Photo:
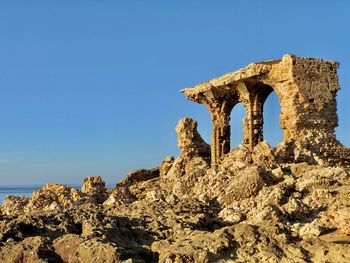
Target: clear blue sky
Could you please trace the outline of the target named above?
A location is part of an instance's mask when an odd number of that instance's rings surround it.
[[[150,168],[159,164],[167,154],[178,155],[175,127],[179,119],[185,116],[194,117],[199,123],[199,130],[206,140],[210,139],[211,123],[209,114],[204,106],[187,101],[179,90],[202,82],[257,61],[281,58],[284,53],[292,53],[299,56],[320,57],[341,62],[339,74],[342,89],[338,94],[339,127],[336,135],[345,145],[350,145],[350,115],[349,111],[350,89],[350,30],[349,23],[350,1],[158,1],[94,1],[84,0],[36,1],[2,0],[0,7],[0,185],[37,184],[50,182],[79,183],[88,175],[101,175],[109,184],[118,181],[131,170],[142,167]],[[277,144],[279,139],[277,99],[271,96],[266,111],[272,116],[266,119],[266,136],[271,144]],[[240,138],[242,111],[239,107],[232,113],[232,118],[236,120],[233,129],[233,144],[238,144]]]

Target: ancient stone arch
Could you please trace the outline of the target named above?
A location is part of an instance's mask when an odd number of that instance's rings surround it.
[[[191,100],[205,105],[210,112],[213,125],[213,130],[211,138],[211,161],[212,165],[218,164],[222,156],[230,151],[230,113],[234,106],[240,102],[244,105],[247,114],[244,120],[243,135],[243,144],[253,150],[256,145],[263,140],[263,105],[271,92],[275,92],[278,96],[281,108],[280,123],[283,133],[283,144],[292,143],[294,145],[302,143],[306,148],[320,152],[324,151],[321,143],[316,147],[308,141],[309,136],[318,137],[324,142],[340,145],[334,135],[334,130],[338,123],[336,111],[336,93],[339,88],[337,73],[338,63],[321,59],[309,58],[302,58],[287,54],[281,59],[250,64],[246,67],[190,88],[183,89],[182,92]]]

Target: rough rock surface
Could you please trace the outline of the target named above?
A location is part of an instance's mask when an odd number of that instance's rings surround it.
[[[350,172],[347,168],[338,167],[334,168],[315,165],[300,174],[300,170],[292,168],[294,164],[289,164],[279,170],[278,177],[273,176],[272,171],[264,171],[264,177],[259,188],[251,194],[227,200],[226,195],[234,194],[235,184],[229,181],[235,177],[227,174],[225,169],[220,170],[217,177],[211,181],[217,184],[213,188],[209,186],[200,191],[195,184],[190,192],[178,187],[174,194],[173,185],[163,185],[161,177],[133,181],[128,188],[128,194],[133,197],[126,202],[112,202],[99,204],[95,201],[75,203],[60,210],[37,209],[27,213],[9,212],[4,203],[0,220],[0,262],[242,262],[349,262],[350,256],[349,210]],[[260,177],[255,168],[249,172],[249,165],[241,168],[242,173]],[[11,199],[17,205],[24,204],[29,212],[28,204],[19,198],[17,203]],[[116,187],[110,195],[120,198]],[[247,185],[236,184],[238,192]],[[328,178],[332,183],[322,183]],[[64,187],[55,189],[64,192]],[[203,172],[203,177],[211,176]],[[221,185],[221,191],[215,189]],[[315,184],[319,178],[321,183]],[[238,162],[236,158],[231,162]]]
[[[91,177],[85,178],[82,187],[82,193],[93,195],[96,194],[101,194],[105,192],[106,191],[105,184],[105,183],[100,176],[93,176],[95,177]]]
[[[210,146],[204,141],[200,135],[197,130],[197,122],[190,118],[182,118],[176,127],[176,131],[178,135],[178,146],[181,151],[181,156],[185,158],[190,158],[194,157],[199,156],[205,157],[210,155]]]
[[[186,92],[189,97],[197,98],[200,94],[212,98],[229,98],[233,83],[245,80],[247,86],[237,85],[241,92],[255,81],[269,80],[270,85],[278,85],[278,91],[283,92],[283,85],[290,87],[292,92],[300,91],[301,97],[288,96],[284,102],[291,102],[290,114],[282,113],[286,139],[275,148],[271,148],[260,136],[251,148],[249,144],[249,138],[237,147],[227,152],[226,128],[220,124],[226,118],[216,119],[230,109],[224,105],[211,116],[219,126],[214,127],[213,138],[220,139],[209,147],[199,135],[196,122],[188,118],[181,119],[176,128],[181,155],[177,158],[168,157],[155,169],[140,169],[130,173],[112,189],[106,189],[102,177],[91,177],[84,180],[82,191],[59,184],[47,185],[33,193],[31,198],[8,196],[0,208],[0,262],[108,262],[307,262],[350,262],[350,169],[346,160],[348,149],[340,145],[328,132],[334,128],[335,120],[328,124],[322,121],[335,114],[333,100],[337,88],[334,74],[337,64],[331,62],[317,61],[286,56],[283,60],[252,64],[237,72],[225,76]],[[308,78],[316,83],[311,92],[304,88]],[[304,126],[301,121],[308,117],[303,115],[303,106],[305,114],[313,117]],[[322,93],[322,97],[310,100],[316,91]],[[322,87],[328,75],[329,87]],[[213,111],[215,107],[212,101],[206,101]],[[321,122],[320,129],[312,125]],[[329,154],[330,149],[335,149],[334,155]],[[297,115],[302,119],[293,121]],[[248,126],[251,116],[246,119]],[[310,126],[316,131],[310,132]]]
[[[108,199],[102,204],[88,195],[61,185],[48,185],[33,194],[33,198],[20,198],[8,197],[1,208],[0,225],[0,262],[280,262],[350,262],[350,172],[349,168],[289,163],[270,168],[252,160],[257,153],[250,153],[245,147],[240,146],[225,157],[220,167],[210,168],[206,162],[200,159],[193,158],[184,165],[191,167],[178,176],[178,182],[167,179],[167,175],[160,177],[155,170],[139,170],[130,174],[112,190]],[[49,203],[60,204],[60,209],[48,209]],[[62,196],[66,197],[65,201],[57,201]]]

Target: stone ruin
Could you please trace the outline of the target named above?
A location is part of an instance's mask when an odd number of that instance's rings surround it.
[[[211,138],[211,166],[219,165],[223,156],[230,152],[230,113],[235,106],[241,102],[246,110],[246,115],[243,121],[243,145],[252,151],[256,145],[263,141],[263,125],[264,121],[263,108],[265,101],[273,91],[277,94],[281,108],[280,125],[283,132],[283,141],[274,150],[281,162],[297,162],[320,163],[332,165],[350,165],[350,149],[345,147],[336,139],[334,131],[338,124],[336,97],[339,86],[337,74],[338,62],[312,58],[303,58],[288,54],[281,59],[253,63],[241,69],[192,87],[181,90],[190,100],[205,105],[210,112],[213,125],[213,130]]]
[[[84,180],[81,190],[60,184],[48,184],[32,193],[32,197],[7,196],[0,208],[0,262],[21,262],[25,263],[42,262],[104,262],[108,263],[123,262],[198,262],[202,263],[217,262],[350,262],[350,172],[349,165],[350,150],[337,141],[333,131],[337,125],[336,102],[336,93],[339,88],[336,72],[339,63],[322,60],[285,55],[281,60],[255,63],[235,72],[183,91],[192,100],[206,105],[211,113],[214,125],[211,146],[203,140],[197,130],[197,122],[189,118],[181,118],[176,128],[181,155],[176,158],[169,156],[157,167],[150,169],[141,169],[131,172],[112,189],[108,189],[100,176],[89,177]],[[280,122],[284,133],[283,141],[272,149],[263,138],[263,104],[272,91],[278,95],[281,108]],[[247,113],[243,123],[244,139],[241,145],[230,150],[230,111],[241,101]]]

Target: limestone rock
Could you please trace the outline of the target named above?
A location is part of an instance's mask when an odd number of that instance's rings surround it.
[[[217,191],[219,191],[219,186],[223,191],[218,196],[218,201],[227,205],[235,201],[250,197],[256,195],[263,186],[265,182],[264,175],[264,171],[260,169],[260,168],[256,166],[247,167],[232,176],[228,174],[224,173],[223,175],[220,175],[220,177],[224,177],[228,176],[231,180],[226,180],[226,185],[223,189],[224,183],[216,183]],[[219,180],[222,178],[216,178]]]
[[[249,154],[246,154],[244,147],[233,150],[227,155],[222,162],[221,166],[211,168],[206,175],[200,177],[195,192],[198,195],[205,193],[211,197],[217,199],[221,204],[228,205],[233,202],[256,195],[265,183],[266,179],[265,170],[257,165],[251,163],[251,158]]]
[[[50,252],[52,248],[49,243],[47,238],[36,236],[38,237],[30,237],[26,238],[23,242],[19,243],[12,241],[6,243],[6,246],[0,246],[0,261],[4,263],[13,263],[17,262],[26,263],[35,263],[56,262],[60,262],[60,257]]]
[[[274,180],[278,180],[276,181],[283,179],[285,177],[285,173],[282,169],[281,167],[277,167],[279,168],[272,169],[271,171],[272,179]]]
[[[116,187],[118,188],[113,189],[112,193],[109,196],[104,202],[103,205],[108,206],[125,204],[129,204],[135,201],[136,199],[134,195],[130,192],[128,188],[124,187]]]
[[[92,239],[93,240],[88,240],[80,244],[76,250],[75,254],[71,257],[69,262],[73,263],[90,262],[98,262],[113,263],[117,263],[121,262],[121,256],[116,247],[112,244],[107,243]]]
[[[232,223],[237,223],[243,220],[245,216],[238,210],[229,207],[225,207],[223,210],[222,209],[218,215],[221,218],[225,221]]]
[[[144,181],[150,180],[154,178],[159,177],[159,168],[154,168],[149,170],[145,169],[139,169],[134,171],[130,173],[122,180],[118,183],[117,183],[116,187],[128,187],[132,185],[133,184]]]
[[[163,188],[168,188],[171,184],[171,189],[174,194],[178,196],[183,197],[191,196],[198,187],[199,183],[198,182],[206,176],[206,172],[209,168],[207,161],[201,157],[194,157],[188,160],[181,156],[175,160],[172,166],[169,170],[166,176],[161,179],[160,183]]]
[[[311,223],[312,224],[306,224],[299,229],[299,235],[304,238],[310,238],[310,236],[313,237],[318,237],[320,235],[321,231],[317,226]]]
[[[273,150],[270,146],[266,141],[262,141],[257,144],[254,148],[252,154],[252,161],[262,167],[273,169],[276,167],[276,159]]]
[[[75,188],[59,184],[47,184],[41,189],[37,190],[33,192],[32,197],[28,204],[28,209],[29,207],[32,211],[35,210],[43,211],[50,210],[60,210],[73,207],[76,202],[84,198],[84,195]]]
[[[82,187],[81,192],[90,195],[96,195],[100,194],[105,193],[106,189],[105,187],[105,183],[100,176],[95,176],[93,177],[89,177],[85,178]]]
[[[260,168],[251,162],[251,158],[241,149],[233,152],[225,158],[220,167],[212,168],[198,156],[182,163],[185,167],[182,175],[173,177],[189,187],[178,187],[179,196],[173,193],[176,180],[162,181],[173,176],[155,177],[148,180],[130,180],[126,187],[119,186],[112,191],[114,200],[109,205],[91,202],[81,203],[64,210],[39,210],[35,213],[14,216],[2,214],[0,222],[0,255],[3,262],[9,262],[17,254],[35,262],[43,262],[61,259],[66,262],[169,262],[176,260],[180,262],[265,262],[271,261],[302,262],[316,261],[318,255],[314,251],[328,252],[327,257],[330,262],[345,262],[349,257],[350,248],[347,242],[348,216],[350,180],[346,168],[328,168],[317,166],[303,174],[307,177],[285,174],[275,181],[269,182],[264,179],[264,174],[260,175],[263,179],[262,187],[251,195],[245,195],[237,199],[229,196],[235,196],[234,190],[247,189],[248,177]],[[321,176],[325,178],[334,178],[335,182],[331,187],[327,185],[323,188],[311,188],[309,193],[296,186],[311,176]],[[117,201],[119,191],[125,191],[127,199],[133,197],[131,201]],[[45,194],[51,190],[61,192],[65,189],[58,186],[49,186]],[[201,197],[208,194],[215,198]],[[194,171],[201,176],[190,175]],[[226,203],[224,196],[231,200]],[[338,231],[329,233],[333,228]]]
[[[296,185],[297,189],[302,192],[310,192],[316,189],[329,189],[329,190],[333,189],[337,187],[337,182],[336,178],[339,173],[341,173],[341,169],[332,168],[328,167],[323,167],[325,168],[319,167],[314,166],[307,169],[309,170],[304,172],[302,176],[298,181]]]
[[[337,211],[336,212],[334,216],[335,224],[343,233],[349,236],[350,236],[350,207],[346,207],[342,208]]]
[[[14,197],[10,196],[5,199],[3,204],[1,208],[2,213],[9,215],[13,215],[38,211],[43,211],[62,210],[66,209],[71,208],[76,205],[89,201],[83,193],[72,187],[67,186],[59,184],[47,184],[41,189],[34,191],[31,198],[25,197]]]
[[[20,214],[26,211],[25,208],[28,204],[31,198],[27,197],[7,196],[3,202],[3,203],[1,207],[1,212],[6,215],[15,215]]]
[[[174,162],[174,157],[172,156],[167,156],[166,158],[161,164],[159,168],[159,169],[160,176],[165,176],[169,170],[172,166]]]
[[[210,147],[201,137],[197,130],[197,123],[195,120],[188,118],[182,118],[176,127],[176,131],[178,136],[178,145],[181,151],[181,155],[185,158],[191,158],[197,156],[206,157],[210,157]]]
[[[79,246],[83,241],[84,240],[78,236],[80,235],[72,234],[67,234],[63,236],[53,241],[53,247],[56,254],[60,256],[64,262],[71,262],[71,260],[74,256]]]

